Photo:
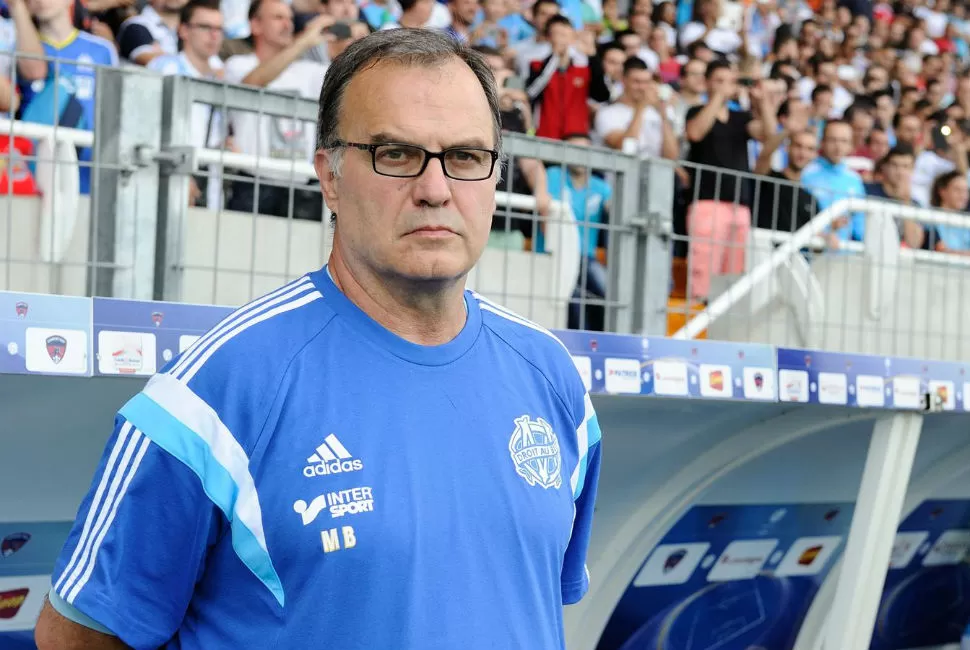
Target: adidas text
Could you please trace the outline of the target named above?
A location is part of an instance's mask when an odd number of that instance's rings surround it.
[[[361,460],[357,459],[352,460],[337,460],[329,462],[324,462],[313,465],[307,465],[303,471],[304,475],[308,477],[322,476],[363,470],[363,464]]]

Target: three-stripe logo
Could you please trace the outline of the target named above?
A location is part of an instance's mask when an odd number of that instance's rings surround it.
[[[308,464],[303,471],[304,475],[308,477],[321,476],[358,471],[364,468],[361,460],[353,458],[352,454],[348,451],[335,435],[331,433],[324,440],[307,459]]]

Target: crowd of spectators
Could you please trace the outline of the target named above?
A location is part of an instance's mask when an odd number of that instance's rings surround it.
[[[751,226],[792,232],[839,198],[866,195],[910,204],[965,210],[970,124],[970,4],[953,0],[898,0],[893,3],[854,0],[321,0],[3,0],[0,4],[0,108],[26,121],[93,129],[96,90],[93,65],[143,66],[162,74],[227,80],[315,99],[330,60],[368,32],[405,26],[444,30],[485,54],[500,86],[503,127],[508,131],[615,149],[650,159],[667,159],[674,170],[676,228],[691,245],[674,253],[689,256],[693,299],[706,300],[712,275],[739,272]],[[582,254],[589,268],[581,284],[595,296],[606,290],[602,254],[612,192],[608,177],[577,166],[548,167],[536,159],[515,159],[503,180],[506,189],[535,196],[537,219],[495,219],[491,246],[542,249],[541,219],[549,213],[551,197],[566,197],[580,222]],[[199,105],[192,114],[192,143],[275,158],[311,161],[314,144],[313,124],[241,111],[224,115]],[[297,181],[267,170],[257,180],[237,171],[225,182],[213,170],[192,180],[192,204],[319,220],[322,200],[308,177]],[[959,229],[930,227],[899,219],[900,236],[904,246],[970,255],[970,234]],[[865,237],[865,218],[853,215],[835,222],[826,234],[830,245]]]

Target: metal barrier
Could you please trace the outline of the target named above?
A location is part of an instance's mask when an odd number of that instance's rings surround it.
[[[970,228],[968,217],[871,200],[843,203],[814,187],[808,218],[795,184],[767,177],[662,160],[641,160],[612,151],[508,134],[504,144],[509,157],[496,195],[499,207],[489,246],[470,278],[471,286],[544,326],[752,341],[862,352],[964,358],[962,285],[968,258],[900,247],[898,219]],[[244,113],[299,134],[316,127],[317,102],[261,89],[180,77],[163,77],[137,68],[97,69],[97,119],[92,131],[0,119],[0,132],[34,141],[38,151],[17,158],[30,162],[42,191],[39,197],[6,196],[0,209],[0,289],[238,305],[324,263],[332,245],[332,230],[307,156],[275,157],[234,149],[226,125]],[[572,210],[570,195],[556,190],[546,211],[522,170],[537,159],[545,170],[557,167],[607,179],[614,193],[606,221],[592,222]],[[700,202],[705,174],[727,211],[756,226],[719,241],[716,233],[687,229],[687,214]],[[868,214],[866,240],[832,243],[826,229],[853,211]],[[91,192],[87,196],[76,187],[77,167],[91,166]],[[716,268],[715,249],[740,261],[732,268]],[[75,147],[91,147],[91,162],[77,161]],[[209,119],[203,134],[198,130],[200,106]],[[590,283],[605,275],[605,292]],[[5,153],[11,171],[18,161]]]

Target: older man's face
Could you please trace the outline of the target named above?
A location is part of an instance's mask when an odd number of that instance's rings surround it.
[[[445,175],[441,160],[430,160],[421,175],[409,178],[392,177],[375,172],[371,152],[349,147],[342,150],[343,161],[340,176],[334,177],[329,163],[331,154],[319,152],[315,161],[328,206],[338,215],[333,242],[345,259],[353,259],[388,280],[445,281],[462,279],[480,258],[486,244],[495,207],[496,174],[482,180],[456,180]],[[480,83],[467,65],[457,60],[432,68],[379,64],[358,74],[346,88],[337,134],[342,141],[367,144],[385,142],[415,145],[436,152],[455,147],[474,147],[492,150],[496,146],[492,115]],[[378,163],[391,171],[408,165],[414,151],[391,147],[381,152]],[[467,153],[452,156],[453,171],[475,164]]]

